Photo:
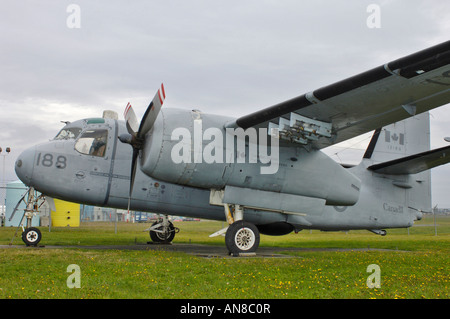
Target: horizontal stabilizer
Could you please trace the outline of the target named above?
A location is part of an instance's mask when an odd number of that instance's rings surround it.
[[[368,167],[368,169],[378,173],[392,175],[398,175],[415,174],[450,162],[450,145],[445,147],[428,151],[381,163]]]

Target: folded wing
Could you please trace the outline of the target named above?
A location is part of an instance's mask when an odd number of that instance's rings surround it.
[[[274,134],[289,142],[307,144],[319,149],[344,141],[375,129],[404,119],[413,115],[427,111],[450,102],[450,40],[440,44],[399,59],[354,76],[278,104],[239,118],[227,126],[247,128],[252,127],[259,128],[266,127],[269,134]]]

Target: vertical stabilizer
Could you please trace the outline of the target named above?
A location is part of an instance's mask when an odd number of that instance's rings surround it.
[[[389,161],[420,153],[425,152],[430,150],[430,128],[429,113],[426,112],[376,130],[373,135],[363,159],[367,165],[372,165]],[[406,175],[386,175],[386,178],[392,178],[393,184],[398,189],[404,189],[405,194],[406,205],[411,209],[419,211],[431,211],[431,174],[429,169],[424,171],[416,174]]]
[[[429,113],[426,112],[376,130],[368,147],[364,155],[364,159],[371,160],[373,164],[387,161],[423,152],[430,150],[430,130]]]

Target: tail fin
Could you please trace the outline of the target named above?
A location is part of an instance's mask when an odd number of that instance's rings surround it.
[[[376,130],[368,147],[364,155],[364,159],[369,160],[374,164],[388,161],[424,152],[430,150],[430,128],[429,113],[426,112],[407,119]]]
[[[373,135],[372,139],[364,155],[365,166],[376,171],[374,168],[381,166],[387,162],[399,162],[392,160],[402,159],[412,155],[423,153],[430,150],[430,128],[429,113],[426,112],[376,130]],[[389,175],[393,180],[393,185],[404,189],[406,193],[405,199],[407,207],[421,211],[431,211],[431,174],[429,168],[416,174],[403,174]],[[388,175],[380,170],[378,173]]]

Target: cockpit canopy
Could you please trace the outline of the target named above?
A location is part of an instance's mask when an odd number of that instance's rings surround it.
[[[86,155],[101,157],[105,155],[106,146],[108,139],[108,129],[105,128],[105,120],[101,118],[94,118],[92,119],[87,119],[70,123],[63,127],[55,137],[54,140],[74,140],[75,142],[74,148],[77,152]]]
[[[75,150],[82,154],[101,157],[105,155],[106,146],[108,134],[108,130],[104,129],[91,129],[93,130],[87,129],[89,130],[84,131],[75,144]]]
[[[82,129],[77,127],[69,127],[67,128],[65,127],[55,136],[54,140],[67,140],[76,139],[79,135],[81,133]]]

